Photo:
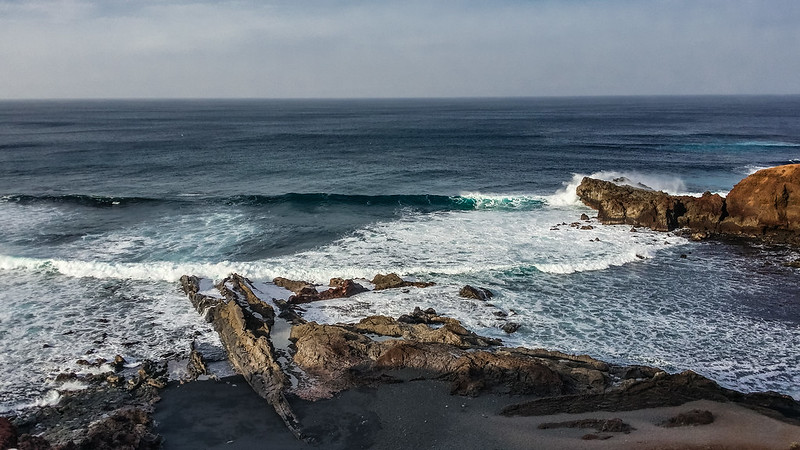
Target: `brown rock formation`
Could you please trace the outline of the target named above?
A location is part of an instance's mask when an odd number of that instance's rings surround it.
[[[626,410],[681,404],[695,400],[733,401],[785,421],[800,421],[800,405],[789,397],[770,393],[744,394],[722,388],[714,382],[692,372],[670,375],[658,369],[640,366],[625,367],[608,364],[585,355],[578,356],[540,349],[502,348],[499,341],[480,336],[467,330],[455,319],[440,316],[432,309],[417,309],[402,320],[384,316],[367,317],[357,323],[329,325],[297,320],[292,326],[278,317],[274,326],[291,326],[289,339],[293,344],[277,350],[271,344],[269,314],[254,313],[259,298],[248,299],[249,281],[234,274],[217,286],[226,299],[212,298],[198,294],[199,281],[193,277],[183,277],[184,288],[192,301],[209,319],[217,330],[233,364],[257,392],[272,404],[296,436],[302,436],[300,424],[286,401],[285,391],[307,400],[319,400],[353,387],[425,379],[449,381],[452,394],[473,395],[488,392],[534,396],[534,400],[506,407],[504,415],[531,415]],[[333,280],[334,290],[348,285],[347,280]],[[298,378],[296,386],[287,384],[288,373]],[[288,357],[279,364],[275,352]]]
[[[459,292],[459,296],[466,298],[470,298],[485,301],[493,297],[493,293],[489,290],[485,288],[477,288],[470,285],[464,285]]]
[[[183,276],[181,280],[182,286],[197,310],[203,314],[216,330],[232,364],[245,378],[254,391],[270,403],[289,428],[296,436],[301,437],[299,423],[283,393],[288,380],[276,359],[270,339],[270,327],[269,318],[275,319],[274,310],[255,296],[249,288],[249,281],[234,273],[216,286],[227,297],[223,300],[199,294],[199,280],[192,276]],[[227,285],[233,286],[237,291],[228,290]]]
[[[386,275],[378,274],[371,280],[375,290],[379,290],[402,287],[429,287],[434,285],[436,283],[428,282],[412,282],[404,280],[395,273],[391,273]]]
[[[672,196],[663,192],[643,189],[585,177],[575,192],[584,204],[598,211],[598,220],[605,224],[624,224],[648,227],[657,231],[669,231],[683,227],[689,227],[696,230],[716,232],[720,222],[724,216],[724,200],[717,194],[705,193],[702,197],[680,196]]]
[[[792,164],[760,170],[738,183],[726,198],[706,192],[702,197],[674,196],[664,193],[586,177],[575,191],[584,204],[598,210],[598,219],[604,224],[625,224],[648,227],[657,231],[669,231],[680,228],[688,228],[696,238],[717,235],[740,237],[751,237],[780,242],[800,243],[800,164]]]
[[[333,278],[330,282],[330,288],[324,291],[318,291],[314,286],[306,286],[302,288],[294,295],[287,300],[289,304],[300,304],[323,300],[328,300],[338,298],[346,298],[369,290],[350,279]]]
[[[713,381],[691,371],[676,374],[658,373],[651,377],[626,380],[601,392],[545,398],[507,407],[500,414],[508,416],[529,416],[565,413],[582,413],[594,411],[623,411],[666,406],[676,406],[695,400],[709,400],[723,402],[732,401],[777,419],[792,423],[800,423],[800,405],[790,397],[773,393],[761,393],[745,394],[721,387]]]
[[[292,280],[285,278],[281,277],[277,277],[273,279],[273,284],[291,291],[296,294],[305,288],[314,288],[313,284],[304,281]]]
[[[744,179],[733,188],[725,200],[729,217],[724,223],[723,230],[749,234],[756,236],[775,233],[786,233],[797,234],[800,230],[800,164],[792,164],[760,170]]]

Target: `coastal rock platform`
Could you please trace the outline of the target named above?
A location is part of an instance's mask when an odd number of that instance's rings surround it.
[[[763,448],[786,448],[800,438],[800,404],[790,397],[772,393],[743,394],[720,386],[693,372],[670,374],[653,367],[612,365],[585,355],[572,355],[549,350],[503,347],[500,341],[482,337],[465,329],[458,321],[426,310],[425,320],[410,320],[423,314],[420,310],[401,319],[375,315],[351,324],[322,324],[305,321],[297,307],[259,292],[258,284],[235,274],[216,285],[223,296],[212,297],[199,293],[199,279],[185,276],[181,283],[192,301],[221,334],[242,335],[249,342],[249,332],[289,327],[289,339],[282,342],[271,341],[268,332],[260,337],[270,352],[253,367],[238,368],[255,392],[267,401],[297,439],[297,448],[322,445],[326,448],[397,448],[399,438],[404,440],[400,447],[485,448],[486,444],[508,448],[529,448],[531,439],[547,443],[546,448],[584,448],[585,442],[595,440],[604,442],[597,448],[658,448],[666,443],[690,446],[699,443],[747,448],[757,443]],[[746,437],[740,432],[732,432],[730,440],[719,433],[688,433],[694,437],[680,441],[687,433],[665,431],[661,424],[701,406],[716,417],[746,416],[749,423],[768,423],[769,437],[754,429]],[[537,428],[555,418],[595,424],[614,419],[629,424],[619,430],[606,424],[589,430],[579,427]],[[278,364],[284,375],[254,379],[248,375]],[[221,310],[236,309],[243,319],[234,323],[219,319]],[[254,313],[254,296],[262,302],[258,308],[278,308],[279,314]],[[706,426],[717,431],[725,422],[720,419]],[[271,324],[257,317],[273,317]]]
[[[573,355],[552,350],[504,347],[500,340],[480,336],[466,329],[459,321],[420,307],[401,317],[371,316],[354,323],[315,323],[303,319],[303,304],[286,301],[298,292],[328,292],[345,298],[359,293],[339,287],[359,285],[364,289],[375,288],[375,282],[333,279],[329,288],[283,279],[257,283],[234,273],[217,283],[192,276],[182,276],[181,285],[195,308],[216,329],[231,364],[240,375],[221,379],[207,376],[203,355],[195,348],[186,363],[198,381],[166,383],[165,363],[147,362],[134,374],[108,373],[88,381],[92,387],[69,396],[58,405],[44,407],[0,422],[0,440],[6,448],[69,449],[77,448],[174,449],[207,448],[245,449],[252,448],[445,448],[592,448],[749,448],[788,449],[800,446],[800,404],[791,397],[774,393],[739,393],[690,371],[670,374],[654,367],[609,364],[586,355]],[[395,288],[424,289],[429,283],[398,281],[389,275]]]
[[[757,239],[765,242],[800,244],[800,164],[789,164],[760,170],[742,180],[725,197],[707,192],[699,197],[674,195],[652,190],[644,186],[631,186],[623,180],[607,181],[585,177],[577,188],[576,193],[583,203],[598,211],[597,219],[603,224],[623,224],[646,227],[658,231],[687,230],[693,238],[700,239],[713,236]]]

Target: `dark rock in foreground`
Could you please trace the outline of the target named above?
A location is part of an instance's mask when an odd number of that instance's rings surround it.
[[[663,426],[668,428],[675,427],[701,425],[706,425],[714,422],[714,417],[711,411],[694,409],[684,413],[681,413],[667,420],[663,425]]]
[[[726,198],[707,192],[700,197],[670,195],[665,193],[586,177],[575,191],[584,204],[598,211],[598,219],[604,224],[623,224],[648,227],[657,231],[670,231],[681,228],[689,229],[695,239],[716,235],[735,237],[757,238],[775,242],[800,243],[800,164],[792,164],[760,170],[744,179],[733,188]]]

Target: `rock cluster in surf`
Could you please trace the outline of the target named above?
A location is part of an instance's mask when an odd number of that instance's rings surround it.
[[[796,244],[800,243],[800,164],[790,164],[761,170],[747,177],[737,184],[725,198],[717,194],[705,193],[700,197],[671,195],[640,186],[636,187],[585,177],[575,192],[583,203],[598,211],[598,220],[605,224],[624,224],[647,227],[657,231],[689,230],[692,236],[697,239],[713,236],[744,237]]]

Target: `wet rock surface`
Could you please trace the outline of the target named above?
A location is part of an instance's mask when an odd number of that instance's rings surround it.
[[[487,301],[493,297],[493,293],[489,290],[485,288],[475,287],[469,285],[465,285],[459,292],[459,296],[466,298],[476,299],[478,300]]]
[[[88,385],[85,389],[63,393],[57,405],[47,406],[26,410],[11,418],[15,428],[17,448],[47,449],[156,449],[161,447],[161,438],[152,431],[153,424],[150,416],[154,405],[159,399],[159,389],[164,386],[166,379],[165,364],[145,361],[127,381],[114,383],[105,379],[120,375],[112,374],[90,377],[81,377],[69,373],[69,379],[78,380]]]
[[[709,410],[701,410],[695,409],[677,415],[667,420],[663,425],[663,426],[668,428],[685,426],[706,425],[714,422],[714,416]]]
[[[700,197],[670,195],[662,192],[585,177],[575,192],[583,203],[598,211],[598,220],[605,224],[624,224],[647,227],[657,231],[670,231],[678,229],[686,229],[691,237],[697,240],[715,236],[754,238],[771,242],[800,244],[800,164],[791,164],[761,170],[745,178],[733,188],[726,198],[707,192]]]
[[[404,280],[395,273],[391,273],[386,275],[380,274],[376,275],[371,282],[375,286],[374,290],[380,290],[404,287],[416,287],[421,288],[433,286],[436,283],[428,282],[415,282]]]

